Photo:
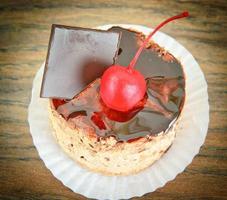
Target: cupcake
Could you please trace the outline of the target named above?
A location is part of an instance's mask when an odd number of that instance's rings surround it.
[[[118,108],[111,105],[111,94],[102,95],[103,85],[107,83],[107,89],[111,84],[104,78],[111,65],[127,67],[141,45],[145,44],[146,36],[136,30],[126,29],[122,27],[112,27],[106,31],[71,27],[53,24],[43,79],[41,93],[41,97],[49,98],[49,116],[55,138],[58,143],[69,156],[82,166],[94,172],[98,172],[107,175],[128,175],[140,172],[151,165],[163,155],[170,147],[175,137],[176,131],[184,103],[185,95],[185,78],[182,65],[176,58],[151,40],[147,43],[134,67],[144,78],[145,90],[140,99],[130,107],[122,100],[116,104]],[[115,92],[115,99],[120,99],[121,93],[125,91],[127,98],[136,100],[137,94],[129,98],[128,92],[119,87],[119,91]]]

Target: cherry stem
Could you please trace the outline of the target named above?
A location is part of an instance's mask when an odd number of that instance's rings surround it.
[[[168,19],[167,19],[157,26],[153,31],[154,32],[151,32],[143,43],[140,47],[136,53],[136,54],[130,63],[128,67],[130,69],[134,68],[135,65],[142,51],[147,44],[150,40],[150,39],[161,27],[170,22],[174,20],[186,17],[190,16],[188,15],[190,14],[186,11],[178,15],[172,17]]]

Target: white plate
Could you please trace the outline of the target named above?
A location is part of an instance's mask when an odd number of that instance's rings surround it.
[[[154,163],[151,167],[136,175],[128,176],[106,176],[88,171],[82,168],[64,153],[57,143],[52,134],[48,118],[47,106],[48,100],[39,98],[39,95],[44,65],[39,70],[36,75],[33,83],[32,96],[28,111],[28,119],[30,127],[30,131],[35,145],[41,158],[44,162],[46,166],[53,174],[57,178],[66,186],[75,192],[83,195],[89,198],[104,199],[127,199],[136,196],[141,196],[146,193],[155,191],[157,188],[161,187],[169,181],[172,180],[189,165],[194,157],[198,152],[205,139],[207,133],[209,118],[209,109],[207,89],[207,85],[203,74],[198,64],[190,53],[184,47],[171,37],[161,32],[157,32],[152,39],[171,53],[182,63],[186,77],[186,100],[176,138],[168,152],[163,155],[161,159]],[[122,27],[135,29],[147,34],[153,30],[143,26],[133,25],[121,25]],[[105,29],[109,28],[114,25],[106,25],[98,28]]]

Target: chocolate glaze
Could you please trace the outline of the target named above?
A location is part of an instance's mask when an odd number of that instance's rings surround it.
[[[107,113],[103,111],[105,107],[100,99],[99,93],[100,79],[98,79],[91,84],[81,93],[69,102],[65,102],[58,104],[54,104],[58,112],[75,127],[80,127],[94,130],[98,136],[107,136],[114,135],[119,141],[124,140],[128,140],[128,141],[148,135],[155,135],[161,132],[164,132],[170,129],[180,113],[184,102],[185,88],[184,74],[181,64],[170,54],[156,44],[151,42],[147,49],[143,51],[136,66],[137,69],[146,76],[147,86],[147,98],[144,102],[144,105],[127,121],[123,122],[118,122],[109,118]],[[117,62],[118,64],[127,66],[130,62],[140,44],[144,38],[143,34],[117,27],[113,27],[110,31],[122,31],[122,38],[120,44],[120,49]],[[119,112],[119,117],[122,115]]]
[[[120,33],[103,31],[99,30],[79,28],[80,27],[71,27],[59,25],[52,25],[51,33],[48,52],[44,73],[40,97],[63,98],[70,99],[80,92],[92,81],[101,76],[107,67],[113,64],[117,55],[120,35]]]

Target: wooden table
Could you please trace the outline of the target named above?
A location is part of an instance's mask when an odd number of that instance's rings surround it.
[[[36,72],[44,61],[46,56],[51,24],[54,23],[87,27],[93,27],[104,24],[117,23],[126,23],[139,24],[153,27],[167,17],[177,14],[183,10],[190,10],[191,17],[167,26],[161,30],[176,38],[182,44],[194,55],[205,74],[209,87],[210,121],[208,134],[205,143],[198,154],[184,172],[178,175],[176,179],[154,192],[134,199],[227,199],[227,5],[226,1],[169,1],[106,1],[102,0],[94,1],[32,1],[4,1],[0,2],[0,199],[40,199],[44,200],[55,199],[86,199],[82,196],[74,193],[55,178],[40,159],[32,141],[27,120],[27,110],[31,95],[32,81]]]

